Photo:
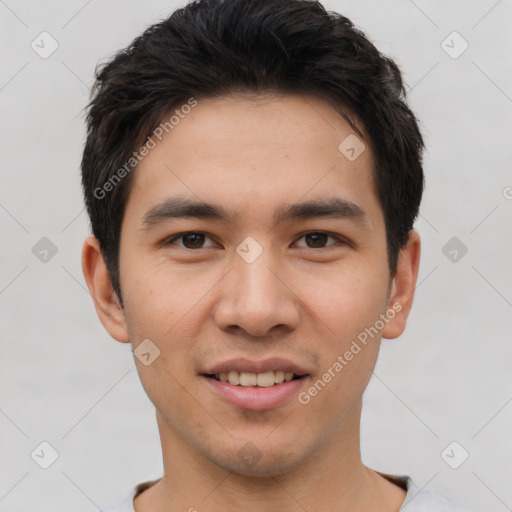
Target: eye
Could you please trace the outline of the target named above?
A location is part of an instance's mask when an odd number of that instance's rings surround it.
[[[201,232],[183,232],[185,233],[180,233],[164,241],[162,246],[176,245],[183,248],[192,250],[212,247],[216,244],[204,245],[206,239],[213,240],[209,236]],[[330,238],[342,244],[347,243],[342,237],[322,231],[313,231],[302,235],[299,239],[304,239],[307,245],[297,246],[312,249],[320,249],[332,246],[333,243],[326,245],[329,239]],[[182,243],[175,243],[179,240]]]
[[[340,236],[330,234],[326,232],[320,231],[314,231],[302,235],[299,239],[306,239],[306,248],[321,248],[328,247],[336,244],[325,245],[330,237],[331,238],[341,243],[346,243]]]
[[[184,248],[189,249],[199,249],[204,248],[203,245],[206,238],[212,239],[205,234],[200,232],[186,232],[175,235],[171,238],[167,239],[163,244],[164,246],[171,245],[177,245]],[[182,245],[174,243],[177,240],[182,240],[183,244]]]

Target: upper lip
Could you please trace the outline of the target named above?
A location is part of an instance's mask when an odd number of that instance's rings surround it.
[[[232,371],[260,374],[265,372],[281,370],[284,372],[290,372],[296,375],[305,375],[309,373],[305,368],[289,360],[281,358],[271,358],[258,361],[244,358],[237,358],[215,364],[207,368],[204,374],[215,375]]]

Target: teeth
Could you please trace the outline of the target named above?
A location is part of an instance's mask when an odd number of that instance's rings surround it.
[[[275,371],[270,371],[258,374],[253,373],[232,371],[228,372],[223,372],[216,375],[217,379],[223,382],[228,382],[232,385],[238,385],[246,387],[256,386],[261,387],[270,387],[275,384],[279,384],[285,381],[292,381],[294,374],[291,372],[286,372],[279,370]]]
[[[257,385],[260,387],[268,387],[273,386],[275,382],[275,378],[273,370],[269,372],[263,373],[257,375]]]
[[[255,386],[257,383],[257,375],[252,373],[241,372],[239,382],[241,386]]]
[[[230,384],[234,385],[238,385],[240,382],[240,375],[238,372],[234,371],[230,371],[228,374],[228,380]]]

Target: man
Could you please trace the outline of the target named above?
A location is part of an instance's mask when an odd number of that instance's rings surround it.
[[[380,474],[361,463],[359,429],[363,396],[377,359],[381,338],[396,338],[403,332],[412,304],[420,257],[420,239],[413,227],[423,193],[422,139],[415,117],[406,105],[399,69],[342,16],[327,12],[316,2],[293,0],[205,0],[189,4],[149,29],[99,70],[87,118],[88,134],[82,164],[83,187],[93,233],[84,243],[82,266],[99,318],[114,339],[132,345],[142,385],[155,406],[162,447],[165,474],[159,481],[142,483],[110,511],[153,512],[242,510],[249,511],[453,511],[461,509],[429,491],[419,492],[409,476]]]

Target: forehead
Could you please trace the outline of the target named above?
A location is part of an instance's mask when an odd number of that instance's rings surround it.
[[[355,203],[376,201],[372,172],[373,162],[369,146],[330,104],[316,96],[304,95],[280,95],[250,96],[238,94],[214,99],[198,99],[195,107],[177,111],[170,129],[139,164],[134,174],[128,206],[143,216],[143,210],[176,194],[208,202],[229,204],[231,210],[240,210],[260,216],[262,209],[272,210],[286,198],[288,202],[317,198],[338,192],[345,199]]]

